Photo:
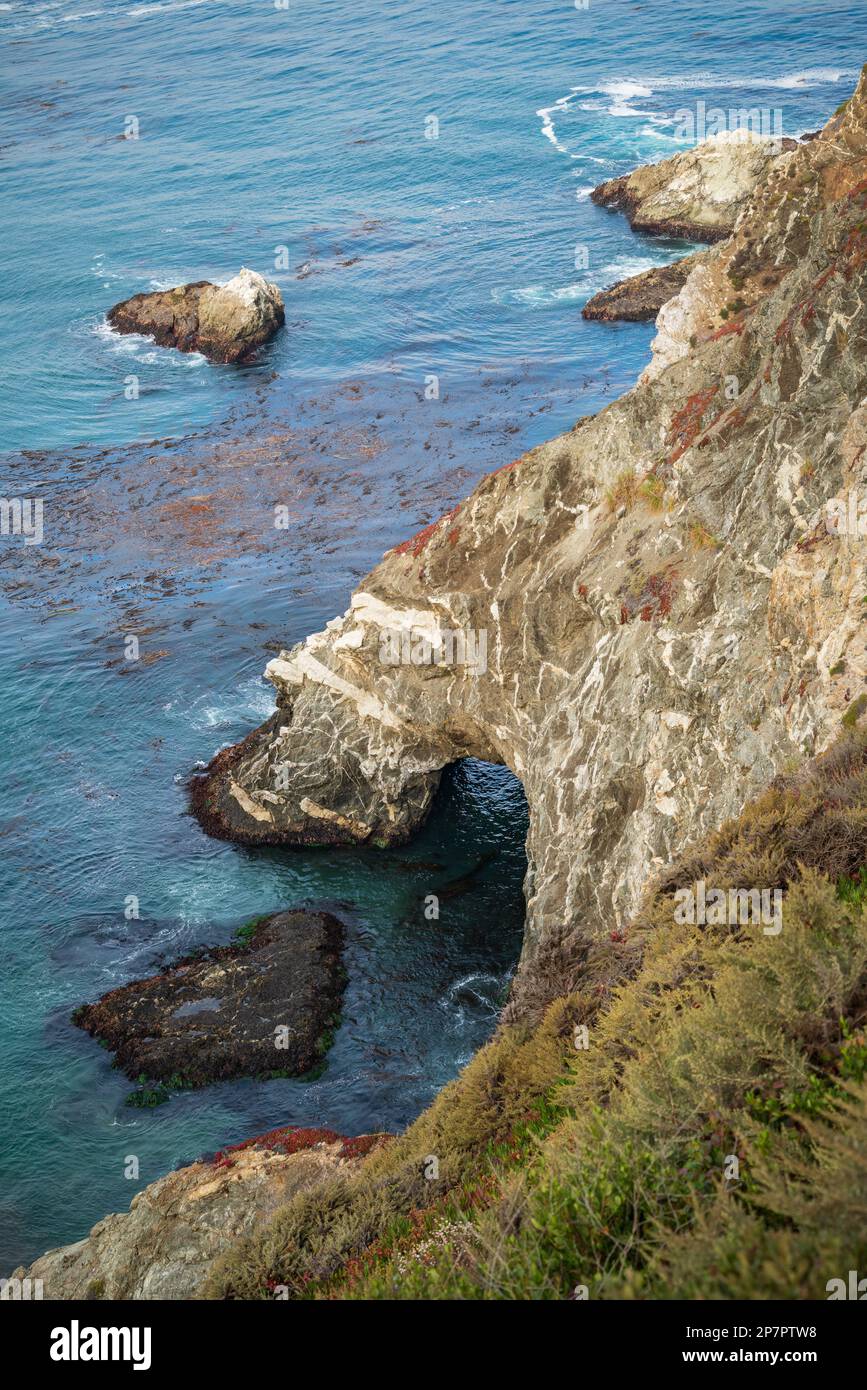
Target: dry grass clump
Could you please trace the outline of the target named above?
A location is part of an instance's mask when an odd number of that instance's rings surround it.
[[[638,488],[638,494],[643,502],[653,511],[657,512],[662,511],[665,505],[665,495],[666,489],[664,481],[654,473],[650,471],[642,480]]]
[[[687,534],[690,546],[696,550],[715,550],[720,548],[721,542],[718,537],[714,536],[703,522],[694,522],[689,525]]]
[[[605,491],[605,498],[609,511],[616,512],[622,507],[630,510],[637,500],[639,486],[637,474],[634,469],[627,469],[619,473],[612,486]]]

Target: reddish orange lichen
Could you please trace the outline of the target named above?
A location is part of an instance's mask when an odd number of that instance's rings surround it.
[[[719,386],[713,386],[700,391],[689,397],[685,404],[672,418],[669,431],[668,444],[674,447],[666,460],[670,464],[675,463],[691,446],[701,431],[704,415],[713,398],[718,394]]]
[[[392,552],[399,555],[408,554],[415,558],[419,557],[437,530],[443,523],[451,520],[459,512],[459,506],[456,506],[440,518],[421,530],[416,535],[394,547]]]
[[[647,577],[640,592],[626,595],[625,601],[621,603],[621,624],[628,622],[637,613],[642,622],[653,622],[668,617],[672,609],[677,577],[675,571],[664,571],[655,573]]]
[[[332,1145],[339,1143],[341,1147],[338,1156],[342,1159],[360,1158],[383,1140],[385,1136],[377,1134],[347,1137],[329,1128],[306,1128],[294,1126],[281,1127],[219,1150],[209,1161],[216,1167],[233,1167],[234,1155],[250,1150],[256,1150],[291,1155],[314,1147],[320,1144]]]
[[[713,342],[734,334],[741,335],[744,331],[746,327],[745,319],[738,317],[729,320],[711,335],[709,341]]]

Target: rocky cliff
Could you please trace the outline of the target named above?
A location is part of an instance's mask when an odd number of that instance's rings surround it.
[[[670,158],[637,169],[626,175],[604,182],[595,188],[590,196],[597,205],[624,212],[634,230],[650,234],[674,236],[713,243],[730,235],[744,206],[782,153],[796,148],[793,139],[760,138],[747,128],[720,133]]]
[[[654,359],[641,383],[609,408],[484,480],[467,501],[384,557],[339,617],[267,667],[279,701],[274,718],[217,757],[193,788],[194,809],[209,832],[253,844],[391,844],[409,837],[427,814],[443,766],[467,754],[509,765],[523,781],[530,813],[526,940],[506,1027],[401,1139],[345,1178],[328,1166],[352,1163],[357,1150],[331,1135],[317,1142],[315,1172],[267,1142],[162,1179],[77,1245],[44,1255],[27,1273],[46,1280],[46,1296],[182,1296],[198,1287],[215,1297],[309,1296],[312,1279],[324,1296],[361,1296],[568,1297],[598,1256],[600,1288],[615,1274],[616,1297],[822,1297],[828,1273],[861,1266],[865,1173],[864,917],[865,681],[867,378],[867,69],[853,98],[816,139],[782,155],[740,214],[732,237],[713,248],[662,313]],[[789,1179],[792,1130],[763,1132],[783,1153],[748,1148],[747,1182],[765,1181],[763,1202],[729,1208],[707,1164],[755,1119],[775,1125],[782,1101],[816,1115],[816,1082],[844,1128],[819,1140],[824,1157],[814,1192]],[[706,876],[730,890],[749,880],[787,893],[783,934],[703,931],[674,917],[669,894]],[[491,1176],[488,1144],[544,1175],[537,1194]],[[539,1169],[541,1131],[557,1125],[567,1053],[572,1096],[566,1136],[553,1132],[554,1156]],[[452,1194],[460,1185],[469,1215],[493,1203],[490,1231],[455,1220]],[[397,1215],[407,1224],[385,1278],[377,1272]],[[834,742],[843,726],[842,744],[809,769],[778,775]],[[577,1035],[590,1022],[599,1041],[576,1057]],[[549,1193],[571,1183],[574,1197],[552,1214]],[[713,832],[773,781],[743,819]],[[849,1113],[841,1110],[842,1084],[861,1086]],[[636,1231],[652,1232],[653,1252],[633,1252]],[[427,1269],[445,1258],[454,1268],[426,1286]],[[288,1186],[270,1185],[275,1151]],[[439,1179],[427,1181],[430,1155],[443,1160]],[[535,1031],[530,1025],[546,1000],[556,999]],[[647,884],[673,863],[642,907]],[[695,1223],[697,1195],[711,1214]]]
[[[135,1195],[128,1212],[106,1216],[82,1241],[46,1252],[27,1270],[17,1269],[12,1278],[42,1280],[42,1296],[47,1299],[186,1299],[193,1296],[213,1261],[228,1245],[255,1230],[287,1202],[337,1174],[350,1172],[364,1155],[388,1142],[388,1135],[371,1135],[348,1139],[327,1130],[283,1129],[252,1139],[165,1176]]]
[[[767,180],[741,211],[735,233],[693,272],[677,299],[663,309],[655,360],[642,382],[609,408],[487,478],[447,516],[388,552],[356,592],[347,611],[266,668],[279,699],[276,715],[237,746],[220,754],[194,789],[194,805],[207,831],[250,844],[392,844],[411,835],[427,813],[443,766],[467,755],[508,765],[522,781],[529,804],[526,940],[509,1010],[513,1019],[569,988],[591,943],[633,911],[646,878],[685,843],[739,810],[784,764],[823,748],[864,687],[864,562],[859,535],[828,529],[826,505],[865,487],[867,433],[864,282],[867,263],[867,77],[818,138],[773,159]]]

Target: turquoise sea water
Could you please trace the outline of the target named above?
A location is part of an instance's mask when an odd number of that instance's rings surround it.
[[[480,475],[619,395],[646,362],[652,327],[583,324],[579,308],[599,287],[684,252],[682,243],[641,240],[586,197],[595,182],[678,149],[676,110],[696,105],[779,110],[787,135],[816,128],[849,93],[867,49],[867,6],[847,3],[592,0],[586,12],[567,0],[274,4],[269,0],[26,0],[0,6],[3,76],[0,104],[0,251],[6,293],[0,347],[1,495],[45,498],[44,544],[0,538],[0,640],[4,725],[0,812],[2,911],[0,1002],[0,1270],[80,1234],[163,1172],[216,1147],[282,1123],[325,1124],[350,1133],[405,1125],[489,1034],[521,942],[524,811],[520,789],[506,771],[469,763],[450,771],[428,829],[401,854],[253,851],[209,841],[184,811],[190,769],[261,720],[273,705],[260,673],[272,650],[324,625],[379,554],[467,491]],[[178,1097],[154,1112],[133,1112],[107,1054],[68,1023],[72,1007],[200,942],[224,940],[249,916],[302,902],[328,903],[348,924],[346,1014],[326,1071],[317,1082],[236,1083]],[[227,279],[245,263],[280,283],[288,327],[252,367],[224,369],[107,332],[103,314],[117,300],[141,290],[200,278]],[[439,924],[424,921],[423,898],[492,852],[471,892],[448,900]],[[289,490],[298,524],[279,544],[261,516]],[[220,545],[188,526],[190,502],[220,515]],[[122,645],[135,632],[154,662],[127,671]],[[140,1159],[140,1182],[122,1176],[131,1153]],[[141,901],[139,921],[122,915],[129,894]],[[439,378],[439,400],[423,399],[430,375]],[[256,449],[277,439],[265,466]]]

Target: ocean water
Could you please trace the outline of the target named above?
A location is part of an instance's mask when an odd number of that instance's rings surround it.
[[[867,6],[851,2],[652,0],[442,0],[438,5],[252,0],[17,0],[0,6],[4,77],[0,99],[0,256],[6,293],[0,347],[1,495],[45,499],[43,544],[0,537],[0,631],[4,724],[0,812],[0,1045],[0,1270],[72,1238],[173,1166],[280,1123],[325,1124],[349,1133],[404,1126],[489,1035],[521,945],[525,812],[520,787],[506,770],[470,762],[449,770],[428,828],[401,853],[253,851],[208,840],[185,812],[189,772],[266,716],[273,702],[260,674],[268,657],[345,608],[351,588],[384,551],[466,493],[480,475],[601,406],[632,384],[647,358],[652,326],[584,324],[579,309],[596,289],[688,250],[682,242],[641,239],[587,197],[594,183],[687,145],[675,113],[697,105],[778,112],[787,135],[817,128],[850,92],[867,49]],[[349,982],[342,1028],[319,1080],[233,1083],[179,1096],[150,1113],[124,1105],[130,1086],[99,1047],[68,1022],[73,1007],[201,942],[224,941],[249,916],[301,903],[325,903],[346,921]],[[245,264],[281,284],[288,326],[251,367],[219,368],[106,330],[105,310],[131,293],[199,278],[226,279]],[[472,889],[445,902],[439,923],[424,921],[423,897],[476,868]],[[273,505],[291,506],[291,530],[274,531]],[[124,661],[127,636],[139,637],[143,661]],[[140,1181],[123,1178],[127,1155],[139,1157]],[[124,918],[128,896],[139,898],[140,918]]]

